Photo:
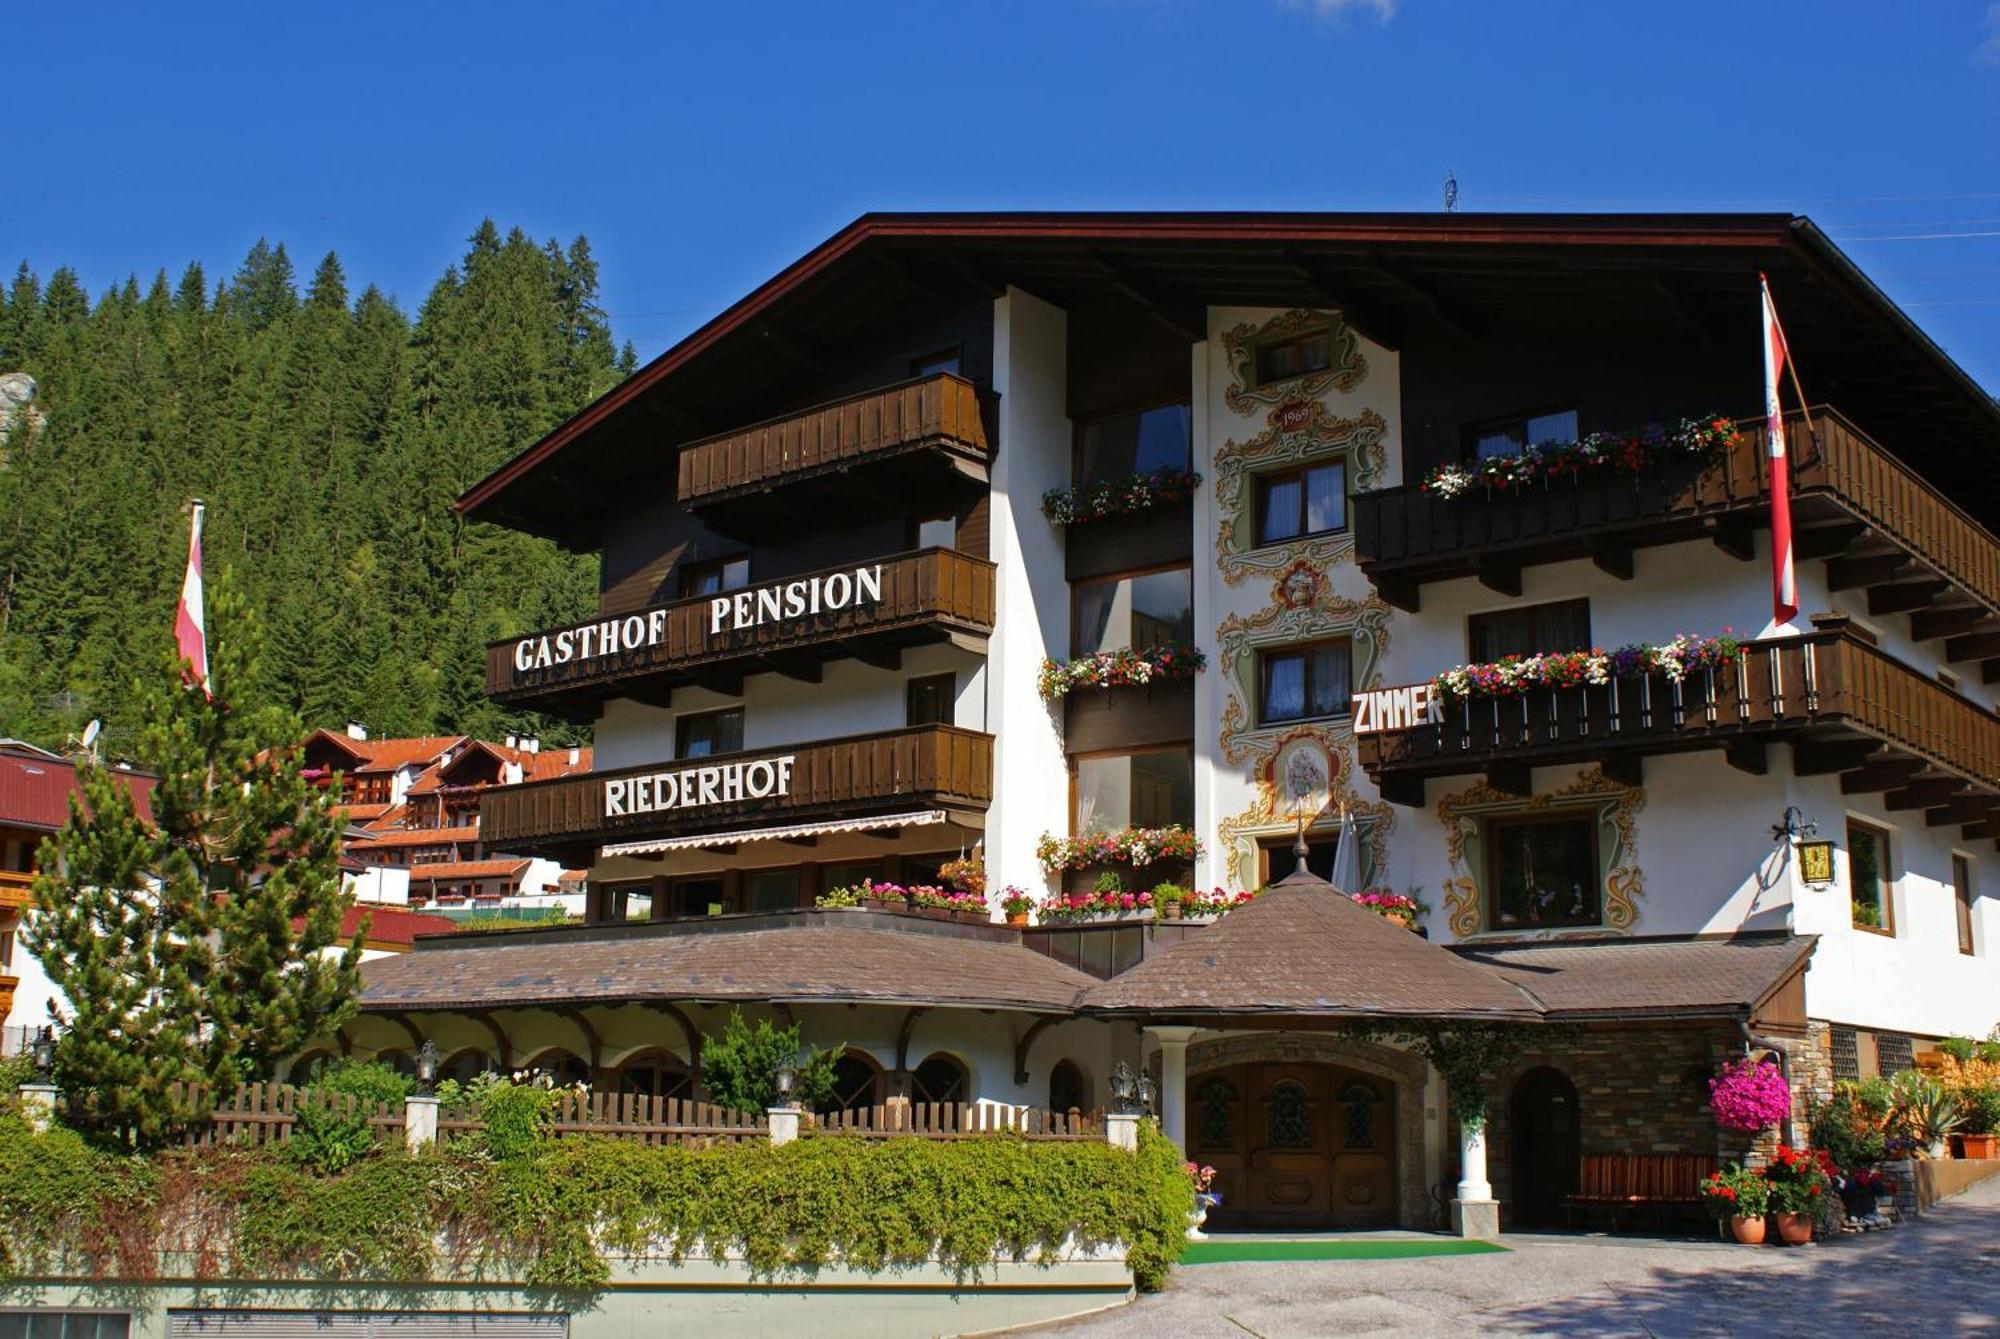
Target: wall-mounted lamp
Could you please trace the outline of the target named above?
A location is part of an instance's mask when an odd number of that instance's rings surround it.
[[[1815,836],[1817,832],[1817,821],[1807,818],[1796,805],[1788,805],[1782,813],[1780,821],[1772,826],[1772,836],[1774,843],[1794,842]]]

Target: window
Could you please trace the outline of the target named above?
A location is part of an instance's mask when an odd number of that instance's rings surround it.
[[[616,1089],[620,1094],[658,1098],[687,1098],[692,1092],[691,1077],[684,1062],[670,1053],[655,1050],[641,1053],[626,1060],[619,1068],[616,1075]]]
[[[1079,427],[1076,479],[1078,486],[1124,479],[1136,473],[1146,473],[1165,468],[1185,470],[1190,461],[1191,415],[1187,404],[1173,404],[1086,421]]]
[[[1894,934],[1891,905],[1890,842],[1888,832],[1851,820],[1848,825],[1848,869],[1852,924],[1857,928],[1884,934]]]
[[[12,966],[15,933],[12,929],[0,932],[0,972],[5,972]]]
[[[1498,930],[1599,924],[1601,917],[1601,880],[1596,841],[1596,821],[1591,815],[1559,815],[1551,817],[1500,819],[1493,822],[1491,832],[1489,928]]]
[[[1972,915],[1975,896],[1972,862],[1968,857],[1954,853],[1952,860],[1955,911],[1959,953],[1972,956],[1975,952]],[[4,944],[0,944],[0,966],[5,966]]]
[[[1078,655],[1128,648],[1137,649],[1192,644],[1194,633],[1191,568],[1178,567],[1146,574],[1079,583],[1074,585],[1075,633],[1071,650]]]
[[[911,1100],[917,1103],[962,1103],[969,1100],[969,1080],[965,1067],[951,1056],[940,1053],[928,1057],[916,1067],[911,1077]]]
[[[1892,1077],[1897,1074],[1915,1068],[1913,1040],[1904,1034],[1879,1033],[1875,1036],[1878,1075]]]
[[[1861,1078],[1856,1030],[1852,1028],[1832,1027],[1829,1038],[1832,1074],[1834,1079],[1856,1081]]]
[[[1237,1090],[1225,1079],[1216,1076],[1205,1081],[1196,1093],[1199,1146],[1205,1149],[1228,1149],[1233,1145],[1234,1129],[1234,1109],[1238,1100]]]
[[[34,1310],[0,1312],[0,1339],[127,1339],[131,1332],[130,1315],[122,1312],[74,1311],[54,1310],[38,1307]],[[176,1319],[189,1313],[174,1311],[168,1315]]]
[[[1161,827],[1175,824],[1192,825],[1194,820],[1193,750],[1180,748],[1128,754],[1081,757],[1076,763],[1074,832],[1079,835],[1135,827]]]
[[[552,1049],[541,1054],[526,1066],[528,1072],[548,1076],[555,1087],[569,1087],[580,1083],[588,1088],[592,1079],[592,1069],[585,1060],[566,1050]]]
[[[842,1053],[833,1066],[833,1087],[830,1099],[819,1106],[820,1115],[839,1111],[854,1112],[878,1105],[880,1101],[879,1084],[880,1070],[873,1060],[852,1050]]]
[[[1468,624],[1468,659],[1475,663],[1493,662],[1509,655],[1526,656],[1544,653],[1589,650],[1591,642],[1588,599],[1578,599],[1471,615]]]
[[[743,708],[737,707],[714,711],[681,715],[676,722],[676,757],[680,759],[696,758],[740,751],[743,747]]]
[[[960,350],[954,347],[949,349],[938,351],[921,358],[913,359],[911,365],[911,376],[916,379],[941,374],[959,374],[961,365]]]
[[[793,910],[799,906],[799,873],[796,867],[745,871],[743,877],[743,892],[746,910],[753,912],[776,912]]]
[[[1309,1148],[1312,1143],[1309,1098],[1304,1084],[1288,1079],[1279,1082],[1271,1089],[1266,1102],[1267,1143],[1273,1148],[1288,1149]]]
[[[1264,546],[1304,536],[1338,531],[1345,529],[1345,460],[1322,463],[1286,472],[1257,478],[1257,543]]]
[[[906,687],[907,724],[913,726],[954,723],[956,682],[953,672],[910,679]]]
[[[1348,715],[1350,708],[1351,641],[1340,640],[1258,653],[1259,685],[1259,723],[1267,725]]]
[[[746,553],[733,556],[685,564],[680,569],[680,593],[682,597],[695,597],[743,588],[749,584],[750,576],[749,558]]]
[[[1295,837],[1290,835],[1259,838],[1262,883],[1271,883],[1288,876],[1297,869],[1297,858],[1294,852]],[[1338,845],[1337,837],[1308,839],[1306,869],[1313,874],[1330,881]]]
[[[883,863],[879,861],[829,863],[821,866],[821,894],[840,888],[858,887],[865,881],[871,880],[879,882],[883,880]]]
[[[724,880],[718,876],[679,879],[674,886],[670,905],[675,907],[679,915],[697,917],[723,914],[727,908]]]
[[[1341,1092],[1340,1101],[1344,1109],[1343,1122],[1343,1151],[1369,1150],[1376,1147],[1375,1110],[1380,1099],[1375,1090],[1366,1083],[1355,1081],[1346,1086]]]
[[[1573,408],[1513,417],[1476,426],[1467,433],[1468,455],[1475,460],[1518,454],[1527,446],[1574,442],[1579,438],[1577,413]]]
[[[1331,364],[1331,332],[1326,328],[1289,338],[1267,342],[1258,347],[1256,357],[1256,373],[1259,386],[1326,370]]]
[[[913,547],[918,549],[955,547],[957,535],[957,520],[953,513],[918,519],[913,526]]]

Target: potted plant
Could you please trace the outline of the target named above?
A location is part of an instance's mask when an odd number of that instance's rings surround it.
[[[861,907],[863,899],[863,889],[850,886],[831,889],[815,898],[815,906],[824,909],[852,909]]]
[[[1195,1187],[1194,1208],[1189,1211],[1189,1225],[1186,1236],[1190,1240],[1206,1240],[1206,1234],[1201,1230],[1211,1210],[1221,1203],[1221,1197],[1209,1191],[1217,1170],[1212,1166],[1187,1161],[1183,1167]]]
[[[1896,1106],[1896,1118],[1904,1133],[1924,1147],[1932,1160],[1941,1160],[1948,1157],[1948,1138],[1960,1126],[1962,1118],[1955,1095],[1936,1079],[1914,1071],[1903,1071],[1893,1082]]]
[[[1010,885],[1001,891],[1001,906],[1008,925],[1017,928],[1028,927],[1030,915],[1036,902],[1024,889]]]
[[[1962,1088],[1958,1093],[1963,1154],[1967,1159],[1993,1159],[2000,1156],[2000,1085],[1984,1085]]]
[[[1173,882],[1162,882],[1152,889],[1153,902],[1158,918],[1166,920],[1178,920],[1182,918],[1183,906],[1188,891]]]
[[[1758,1245],[1765,1240],[1767,1211],[1769,1206],[1770,1188],[1760,1169],[1732,1165],[1711,1175],[1700,1186],[1705,1206],[1714,1218],[1728,1222],[1735,1240],[1741,1244]]]
[[[1413,895],[1397,893],[1387,888],[1372,888],[1349,895],[1351,900],[1382,917],[1402,925],[1406,929],[1415,930],[1420,918],[1429,909]]]
[[[1775,1156],[1763,1173],[1769,1190],[1769,1207],[1782,1241],[1790,1246],[1810,1242],[1819,1207],[1831,1183],[1829,1159],[1823,1151],[1795,1149],[1780,1143]]]

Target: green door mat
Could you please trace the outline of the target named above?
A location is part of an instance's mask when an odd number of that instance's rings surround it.
[[[1505,1247],[1485,1241],[1443,1238],[1435,1239],[1337,1240],[1319,1241],[1211,1241],[1187,1243],[1178,1261],[1184,1265],[1230,1262],[1356,1260],[1401,1259],[1505,1252]]]

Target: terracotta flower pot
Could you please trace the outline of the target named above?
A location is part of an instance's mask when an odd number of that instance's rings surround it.
[[[1788,1245],[1802,1245],[1811,1242],[1813,1233],[1813,1222],[1812,1215],[1800,1212],[1778,1213],[1773,1215],[1781,1241]]]
[[[1025,911],[1007,913],[1006,920],[1007,925],[1014,928],[1026,928],[1029,924],[1029,913]]]
[[[1764,1216],[1737,1216],[1730,1217],[1730,1225],[1733,1236],[1738,1243],[1748,1245],[1761,1245],[1766,1239],[1766,1220]]]
[[[1161,902],[1158,907],[1159,918],[1167,920],[1180,920],[1182,916],[1182,904],[1178,902]]]
[[[1963,1147],[1963,1156],[1967,1159],[1991,1159],[2000,1158],[2000,1136],[1993,1133],[1967,1134],[1961,1136]]]

